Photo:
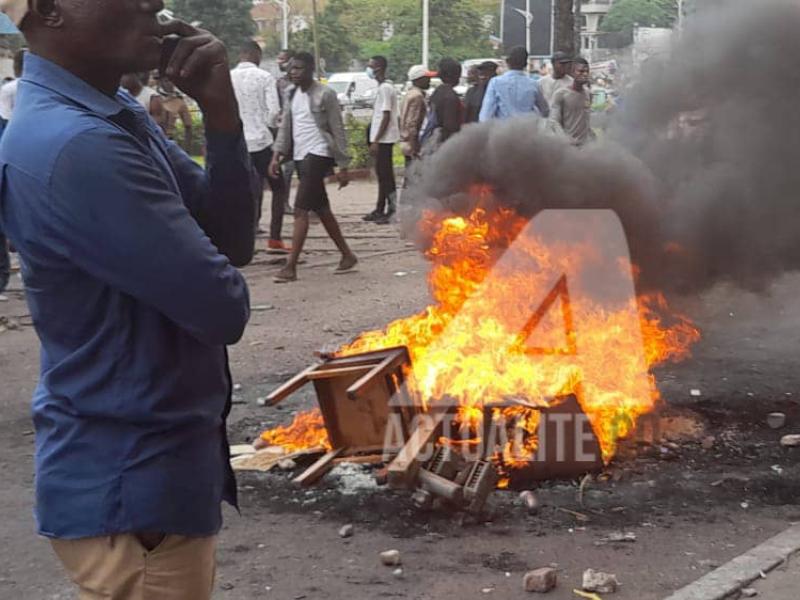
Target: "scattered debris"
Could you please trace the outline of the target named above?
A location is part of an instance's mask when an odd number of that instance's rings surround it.
[[[716,442],[716,438],[713,436],[707,436],[702,440],[701,445],[704,450],[712,450]]]
[[[582,584],[583,591],[594,592],[607,594],[616,592],[619,585],[616,575],[593,570],[595,569],[588,569],[583,573]]]
[[[338,533],[341,538],[351,538],[354,534],[354,525],[348,524],[340,528]]]
[[[6,295],[0,294],[0,302],[8,302],[9,300],[9,299]]]
[[[394,273],[394,276],[400,278],[408,276],[409,273],[404,271],[399,271]]]
[[[239,444],[237,445],[232,445],[230,448],[230,456],[233,458],[240,456],[246,456],[251,455],[256,453],[256,448],[249,444]]]
[[[243,386],[241,384],[237,383],[233,385],[233,391],[237,392],[242,390],[243,388]]]
[[[354,464],[345,462],[338,465],[332,470],[330,474],[332,478],[338,478],[340,488],[342,495],[351,496],[366,491],[373,491],[379,488],[373,472],[365,465]]]
[[[570,510],[565,508],[560,507],[556,510],[570,515],[574,517],[579,521],[586,522],[590,521],[590,517],[588,515],[575,511]]]
[[[526,508],[528,514],[533,515],[538,514],[541,506],[538,496],[532,491],[523,491],[519,496],[521,500]]]
[[[780,476],[784,474],[784,469],[779,465],[771,465],[771,470],[775,473]]]
[[[392,566],[396,567],[402,564],[400,552],[397,550],[390,550],[381,553],[380,558],[383,565],[388,566]]]
[[[767,423],[770,428],[776,430],[783,428],[785,426],[787,419],[786,414],[779,412],[770,413],[767,418]]]
[[[637,541],[637,537],[635,533],[631,532],[613,532],[608,535],[594,542],[594,545],[599,546],[614,543],[632,543]]]
[[[220,584],[220,589],[224,591],[229,591],[234,589],[235,585],[231,583],[227,582],[225,582]]]
[[[781,440],[781,446],[789,448],[800,447],[800,435],[795,434],[793,435],[788,435],[784,436]]]
[[[404,574],[404,570],[403,569],[398,567],[398,568],[393,571],[393,576],[397,578],[402,578]]]
[[[702,394],[701,390],[697,389],[693,389],[691,390],[690,391],[690,395],[693,397],[700,397],[703,395]]]
[[[705,559],[698,561],[698,566],[711,570],[719,568],[720,563],[714,560]]]
[[[549,592],[555,588],[557,584],[557,573],[555,569],[549,567],[545,567],[531,571],[525,574],[523,578],[523,587],[524,591],[532,593],[545,593]]]
[[[275,310],[275,306],[271,305],[257,305],[251,307],[251,312],[263,312]]]
[[[573,590],[573,593],[579,596],[588,600],[602,600],[602,598],[594,593],[589,593],[581,591],[582,590],[577,590]]]
[[[278,468],[282,471],[288,472],[293,471],[297,468],[297,463],[293,459],[289,458],[281,459],[277,464]]]
[[[755,597],[758,595],[758,591],[752,588],[743,588],[741,591],[742,596],[746,598],[750,598]]]

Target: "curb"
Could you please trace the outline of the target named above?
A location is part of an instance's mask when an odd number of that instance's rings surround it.
[[[663,600],[724,600],[782,564],[792,555],[800,551],[800,525],[794,525],[785,531],[734,559],[707,575],[671,595]]]

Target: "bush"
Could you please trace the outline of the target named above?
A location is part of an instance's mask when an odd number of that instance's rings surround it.
[[[371,157],[369,151],[367,140],[367,130],[369,125],[368,121],[360,120],[351,115],[345,116],[345,125],[347,133],[349,152],[352,159],[351,164],[351,168],[355,169],[368,168],[371,164]]]
[[[185,147],[184,142],[184,127],[182,122],[179,118],[176,125],[175,141],[191,156],[205,156],[205,140],[204,125],[202,113],[197,109],[191,111],[192,121],[192,135],[190,147]]]

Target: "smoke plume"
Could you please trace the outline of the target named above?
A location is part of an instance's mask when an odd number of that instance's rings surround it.
[[[612,208],[619,214],[627,233],[633,257],[641,269],[641,287],[694,293],[724,280],[750,290],[762,290],[783,273],[800,269],[800,71],[793,65],[800,53],[800,8],[793,0],[761,0],[747,3],[732,2],[709,9],[691,19],[668,60],[645,63],[637,84],[625,93],[608,134],[581,150],[548,133],[542,122],[532,117],[468,127],[447,143],[421,170],[419,182],[405,196],[404,224],[413,225],[423,207],[462,213],[470,211],[479,199],[470,191],[477,184],[488,184],[496,201],[531,217],[544,208]]]

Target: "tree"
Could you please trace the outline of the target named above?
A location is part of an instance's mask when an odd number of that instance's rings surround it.
[[[233,60],[244,42],[253,37],[256,31],[256,26],[251,16],[252,0],[170,0],[169,6],[178,18],[191,22],[199,21],[202,27],[212,32],[225,43]]]
[[[409,67],[420,62],[422,45],[421,26],[422,19],[421,2],[417,0],[330,0],[321,14],[318,25],[321,56],[325,57],[328,71],[349,69],[354,59],[363,61],[374,55],[385,55],[390,62],[390,76],[397,81],[403,81]],[[487,13],[487,0],[431,0],[431,25],[430,54],[433,67],[443,56],[450,56],[459,60],[494,55],[489,42],[489,27],[483,18]],[[310,32],[303,32],[294,36],[292,47],[307,49],[311,47]]]
[[[603,29],[608,32],[621,33],[630,36],[635,25],[671,28],[674,24],[677,18],[678,9],[676,0],[616,0],[609,11],[603,23]]]
[[[580,39],[579,32],[576,36],[576,23],[580,23],[580,19],[576,19],[576,7],[580,10],[580,4],[578,0],[557,0],[555,6],[555,47],[558,51],[562,51],[574,56],[580,53]]]

